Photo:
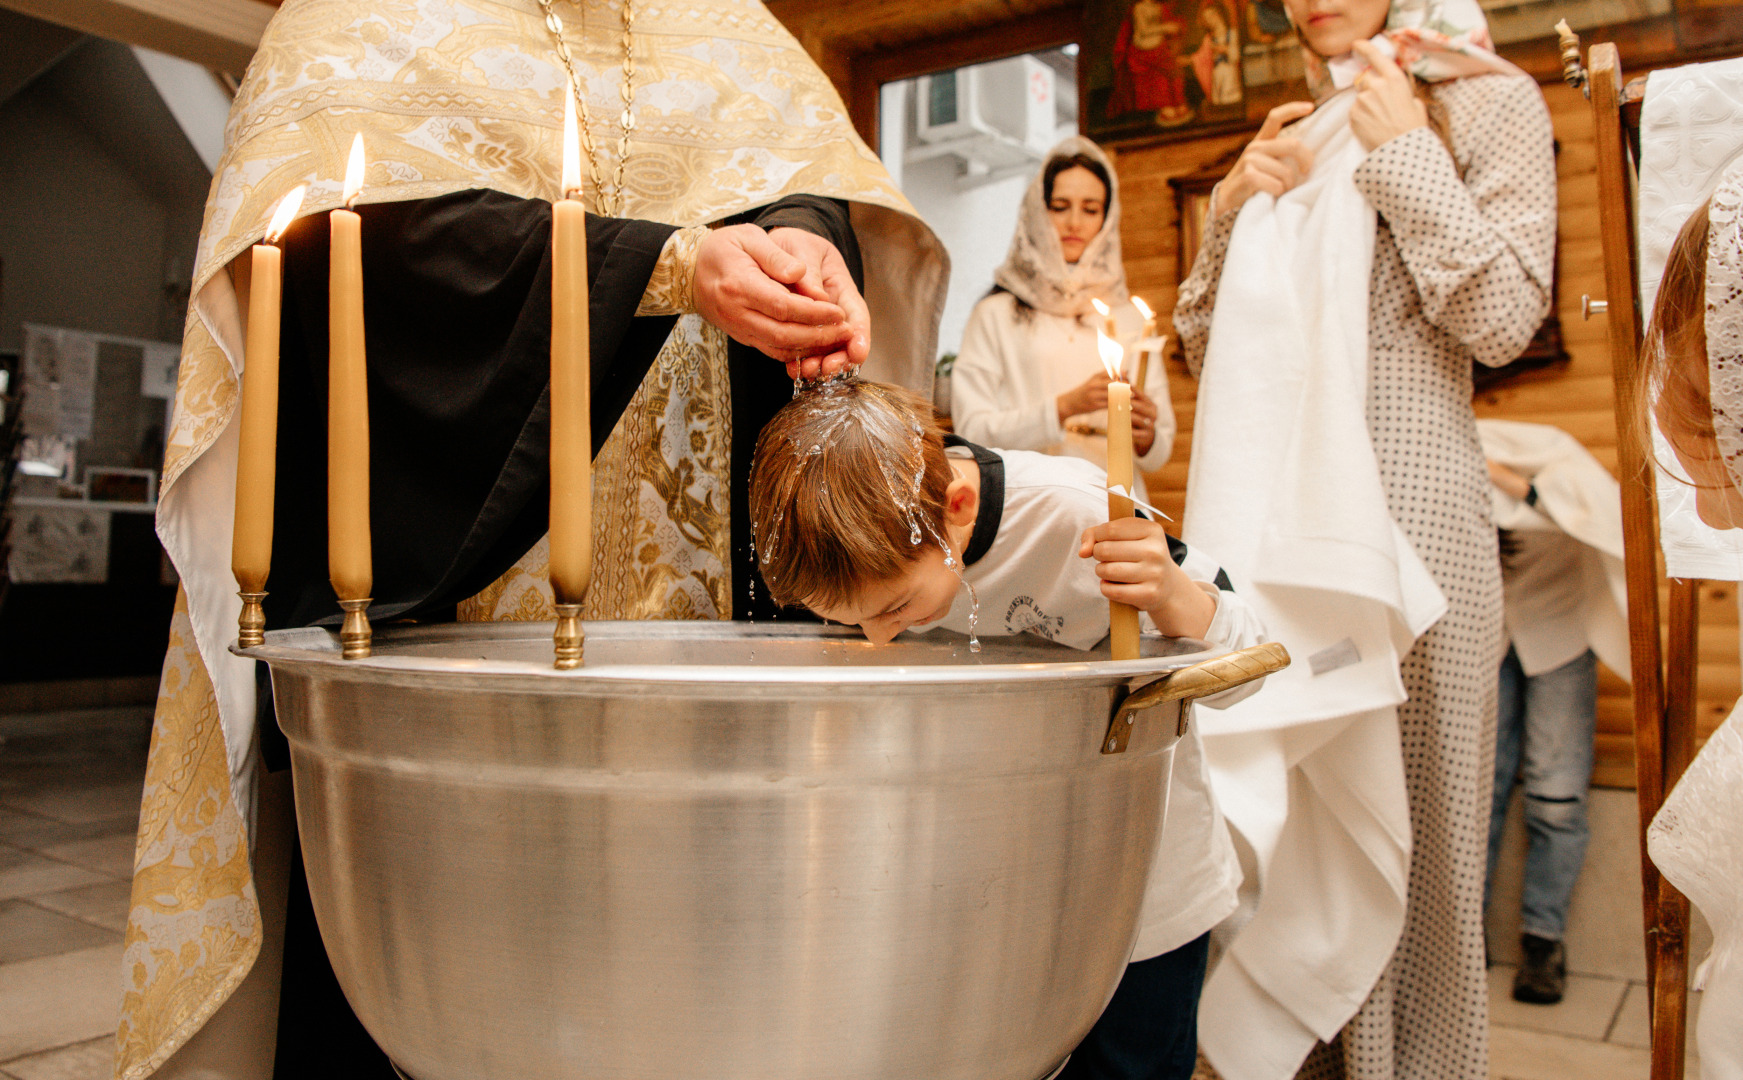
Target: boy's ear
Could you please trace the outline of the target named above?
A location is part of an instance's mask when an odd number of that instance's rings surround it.
[[[959,527],[971,526],[976,519],[978,512],[978,493],[966,479],[958,478],[951,481],[947,488],[945,498],[946,520],[948,524]]]

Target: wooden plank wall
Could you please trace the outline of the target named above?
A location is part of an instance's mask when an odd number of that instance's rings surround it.
[[[1479,396],[1477,415],[1553,424],[1575,435],[1613,471],[1617,461],[1605,323],[1602,314],[1584,322],[1580,309],[1581,295],[1604,296],[1591,115],[1585,99],[1562,83],[1543,86],[1561,149],[1558,166],[1561,240],[1560,314],[1571,362],[1562,368],[1528,374]],[[1130,286],[1164,312],[1172,310],[1177,282],[1177,209],[1169,178],[1194,172],[1238,147],[1246,137],[1222,137],[1130,150],[1116,156],[1125,199],[1123,243]],[[1703,740],[1730,710],[1740,690],[1738,614],[1734,585],[1712,582],[1703,589],[1698,705],[1699,736]],[[1597,782],[1606,786],[1633,787],[1631,707],[1625,682],[1604,670],[1600,684]],[[1169,375],[1179,430],[1172,459],[1147,481],[1158,506],[1180,520],[1190,451],[1196,384],[1178,361],[1169,361]]]

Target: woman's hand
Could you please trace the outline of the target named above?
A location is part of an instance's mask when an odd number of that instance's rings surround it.
[[[1357,78],[1358,92],[1350,114],[1350,128],[1365,149],[1371,151],[1394,138],[1429,123],[1426,105],[1416,96],[1413,78],[1369,41],[1357,41],[1351,48],[1369,64],[1369,69]]]
[[[1111,380],[1106,373],[1097,371],[1081,384],[1059,395],[1056,400],[1059,421],[1063,424],[1070,417],[1106,409],[1108,400],[1107,385]]]
[[[1216,610],[1216,601],[1185,574],[1169,555],[1166,534],[1157,522],[1135,517],[1116,519],[1086,530],[1080,542],[1080,557],[1097,559],[1096,573],[1102,580],[1100,590],[1107,599],[1124,603],[1149,613],[1158,630],[1168,636],[1202,638],[1208,631]]]
[[[693,290],[698,313],[734,338],[792,366],[803,356],[807,367],[815,363],[819,374],[825,374],[843,366],[848,344],[857,334],[848,311],[833,301],[819,270],[775,241],[758,226],[747,224],[712,230],[698,248]]]
[[[1149,453],[1156,439],[1159,410],[1155,402],[1134,386],[1132,390],[1132,426],[1135,456],[1142,457]]]
[[[1313,161],[1311,152],[1294,137],[1278,137],[1283,127],[1310,114],[1315,106],[1309,102],[1287,102],[1270,110],[1259,132],[1243,151],[1228,175],[1217,187],[1213,216],[1219,216],[1239,208],[1253,195],[1262,191],[1275,197],[1298,185],[1311,169]]]

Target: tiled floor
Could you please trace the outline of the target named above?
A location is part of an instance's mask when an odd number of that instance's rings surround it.
[[[0,1080],[109,1080],[136,818],[150,716],[149,708],[120,708],[0,717]],[[1498,1080],[1647,1080],[1649,1065],[1644,985],[1632,978],[1629,963],[1603,956],[1594,928],[1575,926],[1568,931],[1576,969],[1609,970],[1609,974],[1573,974],[1565,1002],[1552,1008],[1519,1004],[1509,998],[1513,967],[1498,964],[1491,972],[1492,1074]],[[1573,921],[1612,922],[1630,931],[1640,923],[1609,915],[1632,899],[1592,894],[1628,889],[1626,869],[1603,862],[1605,850],[1632,851],[1632,834],[1612,839],[1603,833],[1627,826],[1632,793],[1611,792],[1594,801],[1592,857],[1573,910]],[[1688,1077],[1699,1080],[1698,1064],[1691,1063]]]
[[[136,707],[0,717],[0,1077],[16,1080],[108,1080],[112,1073],[122,948],[150,710]]]

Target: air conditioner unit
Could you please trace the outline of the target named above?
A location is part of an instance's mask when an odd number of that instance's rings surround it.
[[[1056,73],[1051,67],[1027,55],[921,77],[917,93],[919,112],[916,134],[921,141],[933,144],[958,141],[980,136],[993,136],[1014,142],[1038,156],[1051,148],[1057,128],[1056,106]]]

